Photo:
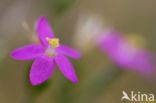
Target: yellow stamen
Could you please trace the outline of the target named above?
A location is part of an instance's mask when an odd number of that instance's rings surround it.
[[[137,47],[141,48],[145,48],[146,46],[146,40],[140,35],[134,34],[130,34],[126,36],[129,42]]]
[[[56,38],[51,39],[47,37],[46,40],[49,41],[49,45],[52,45],[53,48],[55,48],[59,46],[59,40],[60,39]]]

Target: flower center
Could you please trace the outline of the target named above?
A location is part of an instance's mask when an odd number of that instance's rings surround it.
[[[58,47],[59,45],[59,40],[60,39],[56,38],[51,39],[47,37],[46,39],[49,43],[49,45],[50,45],[54,48]]]
[[[128,40],[128,42],[132,44],[134,46],[138,48],[145,48],[146,46],[146,41],[142,36],[135,34],[130,34],[126,36]]]
[[[53,57],[57,54],[55,50],[56,47],[59,47],[59,40],[60,39],[56,38],[51,39],[47,37],[46,39],[49,43],[48,47],[46,51],[46,53],[49,57]]]

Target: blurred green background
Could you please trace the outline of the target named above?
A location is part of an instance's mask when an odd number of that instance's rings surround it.
[[[81,15],[99,15],[103,20],[104,24],[106,23],[108,27],[113,27],[126,34],[133,33],[139,34],[146,39],[146,48],[155,53],[156,51],[156,40],[155,42],[156,34],[156,0],[0,0],[0,32],[1,30],[0,37],[0,103],[121,103],[122,91],[124,90],[128,92],[132,91],[140,91],[144,93],[151,93],[156,94],[156,78],[151,79],[153,80],[146,79],[135,72],[131,71],[125,71],[113,64],[107,55],[100,51],[97,47],[93,47],[93,49],[84,52],[80,48],[75,45],[75,37],[77,29],[81,31],[82,30],[78,28],[77,24]],[[37,18],[42,15],[45,15],[50,22],[57,37],[61,38],[61,42],[67,44],[72,47],[77,48],[81,51],[83,55],[81,59],[77,60],[71,60],[74,66],[79,80],[79,84],[75,84],[66,79],[56,67],[52,75],[48,81],[40,85],[35,87],[30,85],[28,76],[32,61],[19,61],[15,60],[10,57],[10,53],[13,49],[32,43],[32,37],[34,29],[34,25]],[[23,28],[23,23],[25,25]]]

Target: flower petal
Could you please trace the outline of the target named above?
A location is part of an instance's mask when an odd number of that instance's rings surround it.
[[[77,77],[75,73],[74,69],[71,63],[65,56],[61,55],[57,55],[55,58],[55,60],[57,64],[61,71],[64,75],[65,76],[70,80],[75,83],[78,83]]]
[[[54,69],[55,66],[54,59],[46,56],[44,55],[45,56],[38,57],[33,64],[30,72],[30,81],[32,85],[37,85],[42,83],[48,79],[52,73]]]
[[[24,46],[15,50],[11,52],[11,57],[15,58],[13,59],[22,60],[31,60],[37,57],[42,54],[43,54],[44,50],[44,49],[41,45],[35,44],[29,44],[31,45]]]
[[[147,51],[143,50],[145,51],[138,51],[137,55],[135,56],[134,61],[137,61],[134,63],[136,67],[136,69],[137,67],[139,71],[147,75],[148,73],[150,75],[154,72],[155,66],[153,62],[154,60],[154,56],[151,52]]]
[[[60,46],[55,49],[58,51],[58,52],[63,54],[72,58],[77,59],[81,57],[81,53],[78,51],[74,49],[69,47],[62,44]]]
[[[48,19],[47,21],[46,17],[43,16],[39,18],[37,24],[37,30],[38,36],[42,44],[46,46],[47,44],[48,46],[48,40],[47,42],[46,37],[50,38],[54,38],[53,30],[52,29],[49,23],[48,24]]]
[[[122,37],[120,33],[114,30],[112,30],[110,31],[101,33],[101,35],[99,35],[96,39],[96,43],[99,48],[103,51],[107,53],[111,53],[114,52],[112,53],[116,52],[116,49],[121,45],[119,44],[125,43],[125,41],[123,37]]]

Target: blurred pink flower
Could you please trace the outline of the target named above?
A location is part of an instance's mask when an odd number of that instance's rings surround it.
[[[48,79],[52,73],[54,69],[55,65],[56,62],[58,66],[63,74],[70,80],[75,83],[78,83],[77,77],[74,70],[73,66],[66,56],[70,56],[69,57],[76,59],[79,58],[81,54],[78,51],[59,43],[59,39],[54,37],[54,35],[49,23],[48,23],[47,19],[43,16],[41,17],[40,17],[37,23],[37,31],[39,39],[42,44],[31,44],[17,49],[13,51],[12,50],[11,56],[16,59],[19,60],[31,60],[35,59],[35,61],[32,66],[30,73],[30,81],[32,85],[37,85],[42,83]],[[65,56],[63,55],[67,55]]]
[[[112,31],[102,33],[97,39],[96,43],[99,48],[103,51],[108,54],[111,59],[119,66],[122,68],[127,69],[133,69],[145,74],[150,74],[152,73],[154,69],[153,60],[153,55],[149,51],[141,49],[136,47],[126,40],[126,39],[121,33],[112,30]]]

